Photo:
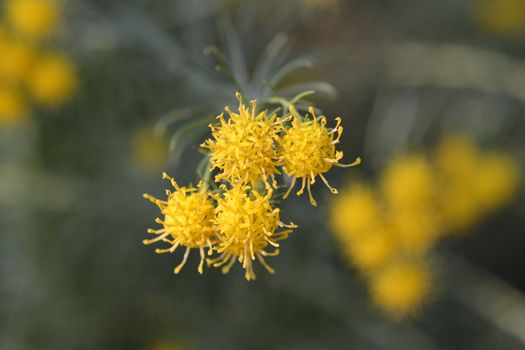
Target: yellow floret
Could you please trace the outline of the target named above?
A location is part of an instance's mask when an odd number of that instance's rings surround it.
[[[2,44],[2,51],[0,55],[0,80],[6,81],[12,84],[18,84],[25,80],[30,75],[35,54],[33,47],[23,42],[9,39]]]
[[[435,199],[436,187],[433,171],[429,163],[423,155],[415,154],[410,154],[395,158],[385,169],[381,177],[381,186],[386,200],[389,205],[393,207],[409,207],[409,208],[429,205]]]
[[[24,35],[34,38],[39,38],[47,36],[51,34],[55,31],[58,24],[60,13],[60,6],[56,0],[7,0],[6,9],[6,13],[9,21],[15,30]]]
[[[29,82],[29,88],[32,95],[36,101],[48,106],[55,106],[64,103],[73,93],[77,85],[77,81],[75,68],[71,61],[65,56],[55,54],[53,55],[47,55],[36,60]]]
[[[284,197],[286,199],[295,186],[297,179],[302,179],[302,186],[296,195],[301,195],[307,187],[311,204],[315,206],[317,205],[311,193],[311,187],[315,182],[318,175],[333,194],[337,194],[337,190],[330,186],[323,174],[329,171],[333,166],[344,167],[359,165],[361,161],[358,157],[354,163],[347,165],[339,163],[343,156],[343,151],[336,151],[336,144],[338,143],[343,131],[341,124],[341,118],[336,118],[336,126],[331,129],[326,129],[326,116],[317,117],[313,108],[309,108],[310,118],[302,118],[292,105],[291,110],[293,118],[291,127],[285,130],[285,134],[280,140],[280,152],[284,171],[288,176],[292,178],[292,182],[287,192]]]
[[[217,259],[209,260],[209,263],[216,267],[222,266],[222,273],[228,273],[233,264],[238,260],[246,271],[244,276],[248,280],[254,280],[256,276],[253,270],[253,261],[257,258],[267,271],[273,274],[274,270],[265,261],[265,256],[274,256],[279,254],[277,241],[286,239],[296,226],[292,224],[286,225],[280,221],[280,210],[271,206],[270,201],[273,192],[268,186],[266,195],[242,186],[237,186],[227,191],[223,185],[225,192],[223,196],[216,196],[217,201],[215,225],[217,231],[218,243],[216,249],[220,255]],[[270,246],[275,250],[269,253],[266,249]],[[289,228],[279,232],[275,232],[281,227]]]
[[[340,195],[336,197],[330,211],[330,224],[332,229],[341,240],[345,241],[353,237],[360,237],[378,224],[381,220],[381,209],[375,194],[370,187],[365,184],[354,182],[343,190]]]
[[[259,181],[268,182],[269,177],[274,178],[274,174],[279,174],[277,167],[277,155],[276,143],[281,127],[276,115],[268,116],[266,110],[256,114],[256,101],[251,101],[251,111],[243,104],[241,95],[237,93],[239,101],[239,113],[232,112],[228,106],[225,111],[229,114],[229,119],[225,120],[223,114],[217,117],[220,122],[220,126],[210,125],[213,139],[209,139],[200,146],[211,150],[210,159],[212,167],[217,168],[222,172],[214,178],[218,182],[224,180],[236,185],[250,184],[254,187]]]
[[[382,270],[372,276],[370,283],[371,292],[374,303],[385,312],[395,319],[399,320],[416,312],[428,296],[430,291],[431,281],[431,275],[429,269],[425,263],[418,261],[400,261],[387,266]]]
[[[476,177],[472,179],[476,186],[476,197],[485,212],[489,212],[500,208],[509,202],[517,192],[519,183],[519,167],[517,161],[510,156],[502,153],[493,152],[484,155],[483,160]]]
[[[351,263],[362,272],[367,273],[378,269],[386,264],[395,256],[397,249],[393,236],[386,228],[379,228],[362,235],[363,236],[348,243],[343,248]]]
[[[400,249],[415,254],[423,254],[433,247],[443,231],[442,224],[436,208],[431,208],[419,207],[410,209],[396,208],[390,208],[387,221],[388,221],[392,230],[393,230]]]
[[[23,96],[15,89],[0,86],[0,125],[11,126],[20,122],[26,119],[28,111],[27,110],[27,106]]]
[[[213,228],[214,207],[210,199],[208,193],[200,186],[196,187],[181,187],[164,172],[163,178],[169,180],[175,189],[174,193],[168,190],[166,190],[167,200],[160,200],[146,193],[144,197],[156,204],[160,209],[163,219],[157,218],[155,222],[162,225],[162,229],[148,229],[148,233],[155,234],[156,238],[144,240],[143,243],[147,245],[160,241],[170,244],[170,247],[166,249],[156,249],[155,253],[173,253],[180,246],[186,247],[183,259],[179,265],[175,267],[174,272],[178,274],[185,264],[189,255],[191,248],[199,249],[201,259],[198,268],[198,272],[202,274],[205,255],[204,248],[208,247],[211,251],[213,244],[214,226]]]

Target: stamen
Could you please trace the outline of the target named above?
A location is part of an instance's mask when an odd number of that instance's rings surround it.
[[[264,258],[261,254],[257,254],[257,258],[259,261],[265,268],[270,274],[274,274],[275,272],[275,270],[267,264],[267,263]]]
[[[276,249],[272,252],[261,251],[260,254],[262,254],[264,256],[269,257],[278,256],[280,252],[280,250],[278,249]]]
[[[338,163],[334,164],[335,166],[344,168],[356,166],[360,165],[362,161],[360,157],[357,157],[355,161],[353,163],[349,164],[344,164]]]
[[[201,274],[203,274],[203,266],[205,258],[205,255],[204,248],[202,247],[199,248],[200,256],[200,262],[198,266],[198,272]]]
[[[311,187],[310,183],[308,183],[307,188],[308,189],[309,197],[311,205],[316,206],[317,206],[317,203],[313,197],[311,191]]]
[[[187,260],[191,249],[188,247],[187,247],[182,261],[179,265],[174,268],[174,273],[177,274],[178,274],[185,264]]]
[[[338,190],[330,186],[330,185],[327,180],[321,172],[319,175],[320,176],[322,180],[332,193],[333,194],[338,194]]]
[[[171,177],[165,172],[163,172],[162,177],[163,175],[163,179],[168,179],[174,188],[178,191],[180,190],[180,188],[175,180]]]
[[[295,186],[297,178],[295,177],[293,177],[291,184],[287,191],[283,197],[283,199],[287,199],[292,190]]]
[[[231,256],[229,261],[226,265],[221,268],[221,273],[226,274],[228,273],[235,262],[236,261],[236,257],[235,256]]]
[[[168,236],[171,233],[165,232],[167,233],[163,233],[163,234],[151,239],[146,239],[142,241],[143,244],[148,245],[155,242],[159,241]]]
[[[300,190],[296,193],[299,197],[300,196],[303,194],[306,184],[307,180],[304,176],[302,179],[302,184]]]
[[[174,253],[176,249],[177,249],[180,244],[180,241],[173,245],[173,246],[166,249],[155,249],[155,253],[160,254],[168,252],[170,253]]]
[[[279,244],[275,242],[270,239],[265,237],[265,240],[271,245],[277,248],[279,247]]]

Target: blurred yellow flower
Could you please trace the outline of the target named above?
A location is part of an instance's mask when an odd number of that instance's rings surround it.
[[[489,32],[499,35],[511,35],[524,33],[525,27],[525,0],[474,0],[473,14],[475,19],[482,28]]]
[[[60,6],[56,0],[7,0],[6,7],[6,14],[10,23],[16,31],[24,35],[34,38],[41,38],[52,34],[56,29],[60,16]]]
[[[7,126],[11,126],[21,122],[26,119],[28,111],[27,110],[27,106],[23,96],[19,92],[18,90],[3,86],[0,86],[0,125]]]
[[[236,94],[239,101],[239,113],[235,113],[228,107],[224,108],[229,115],[229,120],[225,120],[222,114],[217,117],[220,122],[220,126],[210,125],[213,139],[208,139],[200,146],[211,150],[210,159],[212,167],[217,168],[222,172],[214,178],[218,182],[224,180],[234,184],[250,184],[254,186],[260,181],[267,182],[269,178],[279,173],[277,166],[277,156],[276,141],[281,127],[275,115],[268,117],[266,110],[256,114],[256,101],[251,101],[251,111],[243,104],[241,94]]]
[[[482,214],[480,204],[475,198],[476,190],[475,183],[478,178],[478,172],[481,161],[481,155],[474,142],[469,137],[454,135],[444,138],[436,148],[435,155],[435,165],[437,169],[437,176],[440,188],[438,202],[440,206],[440,211],[447,230],[454,232],[461,232],[466,230],[473,226]]]
[[[8,39],[3,42],[1,47],[2,51],[0,55],[0,80],[6,81],[12,84],[18,84],[26,80],[31,71],[35,56],[34,48],[28,44],[18,40]]]
[[[430,164],[424,156],[419,154],[409,154],[396,157],[391,161],[383,171],[380,181],[385,200],[392,207],[413,208],[424,207],[432,204],[436,193],[436,184],[432,168]]]
[[[338,143],[343,131],[341,124],[341,118],[336,118],[336,126],[331,129],[326,129],[326,116],[317,117],[313,108],[309,107],[310,119],[304,118],[298,115],[293,105],[291,108],[293,119],[291,127],[285,130],[285,134],[280,140],[280,152],[283,164],[283,169],[286,174],[292,178],[292,183],[283,198],[286,199],[294,187],[298,178],[302,180],[302,186],[296,195],[301,195],[307,186],[311,205],[317,205],[311,193],[311,185],[315,184],[315,179],[318,175],[333,194],[338,193],[336,189],[330,186],[323,174],[329,171],[333,166],[344,167],[359,165],[361,161],[359,157],[354,163],[347,165],[339,163],[343,156],[343,151],[336,151],[335,145]]]
[[[425,262],[413,260],[415,261],[406,260],[393,263],[387,266],[372,276],[370,280],[370,286],[372,298],[375,304],[394,319],[399,320],[415,313],[429,295],[431,284],[431,273]]]
[[[446,181],[457,181],[470,182],[470,177],[474,175],[480,161],[481,155],[476,145],[472,139],[468,137],[459,135],[449,135],[451,136],[444,137],[436,147],[434,162],[441,176],[445,178]]]
[[[214,226],[213,228],[214,207],[207,192],[200,186],[196,187],[179,187],[175,180],[171,178],[164,172],[162,177],[169,180],[175,189],[174,193],[168,190],[166,190],[167,200],[160,200],[146,193],[144,197],[157,205],[160,209],[163,219],[157,218],[155,222],[162,225],[162,229],[148,229],[148,233],[158,235],[154,238],[145,240],[142,242],[147,245],[160,241],[168,243],[172,246],[166,249],[156,249],[155,253],[172,253],[180,246],[186,247],[183,259],[179,265],[175,267],[174,272],[178,274],[185,264],[189,255],[191,248],[195,248],[199,249],[201,259],[198,268],[198,272],[202,274],[205,255],[204,248],[207,246],[211,251],[213,243]]]
[[[403,208],[390,208],[387,221],[394,232],[398,244],[401,249],[410,253],[422,254],[432,248],[442,233],[443,227],[437,212],[438,208],[426,208],[423,206],[409,209]]]
[[[65,56],[58,54],[46,54],[43,57],[36,59],[32,73],[29,79],[29,88],[32,95],[36,101],[48,106],[55,106],[64,103],[73,93],[77,85],[77,81],[75,68],[71,61]]]
[[[519,181],[519,170],[518,163],[510,156],[502,153],[492,152],[484,155],[482,165],[481,163],[475,178],[473,180],[476,186],[476,200],[478,200],[484,211],[490,212],[503,206],[509,202],[517,192]]]
[[[255,280],[256,276],[253,269],[253,262],[256,258],[265,267],[267,271],[273,274],[275,271],[265,261],[265,256],[274,256],[279,254],[279,245],[277,241],[286,239],[296,225],[292,224],[286,225],[280,221],[280,208],[272,208],[270,201],[273,193],[268,185],[266,196],[257,191],[241,186],[236,186],[227,191],[223,184],[224,196],[216,195],[217,204],[215,224],[218,242],[215,250],[221,255],[217,258],[207,262],[215,267],[223,266],[222,273],[228,273],[235,261],[239,261],[245,270],[245,277],[248,281]],[[272,246],[275,250],[271,252],[266,251],[267,246]],[[275,231],[281,227],[288,228],[279,232]]]
[[[165,165],[168,155],[168,141],[162,136],[156,135],[152,127],[140,127],[133,133],[131,143],[131,158],[133,162],[139,169],[148,174],[157,172]]]
[[[382,219],[382,215],[378,199],[372,189],[366,184],[357,182],[353,182],[341,191],[341,194],[335,198],[330,211],[330,224],[332,229],[341,240],[345,241],[352,237],[361,237],[363,232],[367,232],[380,223]]]
[[[353,265],[361,271],[365,273],[379,269],[391,260],[398,253],[396,243],[392,234],[385,226],[363,234],[362,237],[355,239],[351,242],[344,244],[343,249],[347,257]]]

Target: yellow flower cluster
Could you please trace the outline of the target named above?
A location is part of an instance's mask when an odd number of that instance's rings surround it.
[[[258,260],[268,272],[275,273],[264,258],[279,255],[279,241],[287,238],[296,225],[283,223],[280,218],[280,209],[273,206],[275,190],[279,188],[276,176],[282,173],[293,179],[285,198],[290,193],[298,178],[303,180],[298,196],[308,187],[311,204],[316,205],[311,193],[311,187],[318,175],[335,194],[337,190],[331,188],[323,175],[334,166],[351,166],[338,163],[344,155],[335,148],[343,131],[338,118],[336,128],[326,129],[326,116],[317,117],[312,107],[309,116],[303,117],[291,106],[289,115],[279,116],[275,114],[270,115],[265,111],[257,112],[256,102],[251,100],[251,109],[243,104],[241,95],[237,94],[240,109],[236,113],[226,106],[227,118],[222,114],[217,117],[219,123],[210,125],[213,136],[201,145],[208,153],[210,165],[207,173],[217,172],[214,183],[210,184],[208,175],[197,187],[180,187],[171,179],[175,192],[167,192],[168,199],[163,201],[148,195],[144,196],[158,205],[164,218],[156,220],[163,228],[149,231],[157,237],[144,241],[146,245],[160,240],[171,245],[156,252],[173,252],[180,246],[187,247],[182,263],[175,268],[175,273],[179,272],[186,261],[191,248],[199,248],[201,258],[199,269],[200,274],[205,259],[204,248],[208,247],[208,254],[218,253],[215,257],[207,259],[208,266],[221,267],[222,273],[228,273],[237,260],[243,266],[246,280],[254,280],[256,276],[253,267],[253,261]],[[359,158],[354,164],[359,164]]]
[[[61,53],[44,49],[46,42],[57,29],[60,15],[60,4],[55,0],[6,0],[3,11],[6,17],[0,27],[0,124],[5,125],[17,124],[25,119],[30,110],[29,100],[50,107],[55,107],[65,102],[75,90],[77,83],[75,68],[69,59]]]
[[[464,232],[471,228],[484,217],[500,208],[512,200],[518,189],[520,172],[518,164],[513,157],[502,152],[492,151],[481,151],[471,139],[459,136],[455,136],[445,139],[437,148],[435,154],[440,192],[438,200],[445,230],[452,233],[459,233]]]
[[[369,281],[373,302],[393,317],[398,319],[414,313],[430,293],[431,274],[425,258],[428,252],[445,233],[465,231],[486,215],[509,202],[517,189],[519,174],[516,162],[508,155],[491,151],[483,152],[477,148],[473,141],[465,137],[448,137],[437,146],[431,159],[422,154],[409,154],[396,157],[381,171],[378,184],[375,188],[365,183],[354,182],[342,192],[331,208],[331,226],[339,241],[343,252],[350,262]]]

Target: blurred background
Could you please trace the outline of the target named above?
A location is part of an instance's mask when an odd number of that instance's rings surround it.
[[[525,0],[291,0],[279,1],[191,0],[63,0],[0,0],[0,349],[395,349],[525,349],[525,213],[523,201],[525,142]],[[146,192],[160,197],[168,186],[160,177],[165,170],[181,183],[199,182],[195,171],[202,156],[198,147],[208,135],[207,124],[228,105],[236,107],[235,90],[262,103],[277,95],[289,99],[306,89],[317,92],[307,99],[331,118],[342,116],[345,130],[339,147],[350,162],[359,155],[364,161],[358,168],[332,170],[327,177],[342,193],[334,197],[320,182],[313,188],[320,207],[313,208],[305,197],[292,197],[280,205],[284,220],[300,226],[283,244],[281,254],[270,261],[278,272],[272,276],[258,266],[256,282],[246,282],[238,265],[227,276],[208,268],[202,277],[195,270],[199,257],[193,255],[180,275],[171,272],[181,258],[181,253],[159,255],[141,243],[159,210],[141,196]],[[364,184],[380,210],[370,219],[384,222],[381,227],[388,232],[395,223],[381,217],[385,211],[407,224],[424,247],[416,253],[396,247],[396,254],[425,261],[425,281],[414,294],[403,274],[384,283],[383,298],[362,251],[377,257],[377,246],[357,251],[348,226],[366,216],[366,202],[352,201],[353,184]],[[432,186],[432,197],[404,212],[391,200]],[[420,223],[426,214],[435,219]],[[388,298],[391,291],[402,300]]]

